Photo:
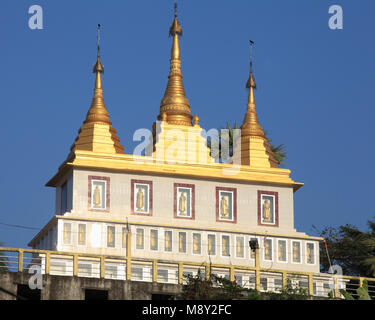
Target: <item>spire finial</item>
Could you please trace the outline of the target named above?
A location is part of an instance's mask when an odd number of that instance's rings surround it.
[[[97,32],[97,52],[98,50],[97,54],[99,58],[100,55],[100,29],[101,25],[99,24],[98,23]]]
[[[172,36],[173,36],[176,34],[180,36],[182,36],[182,29],[179,23],[177,16],[178,16],[177,11],[177,2],[175,2],[174,7],[174,19],[169,31],[169,35]]]
[[[253,49],[254,41],[250,40],[249,39],[250,45],[250,73],[252,73],[252,65],[253,55],[252,51]]]
[[[253,49],[254,41],[250,40],[249,39],[250,45],[250,73],[249,78],[246,84],[246,88],[252,88],[256,89],[256,83],[253,74],[253,68],[252,70],[253,62]]]
[[[104,73],[104,68],[102,64],[101,65],[100,56],[100,30],[101,26],[102,25],[98,24],[97,31],[97,60],[95,64],[93,69],[93,73]]]

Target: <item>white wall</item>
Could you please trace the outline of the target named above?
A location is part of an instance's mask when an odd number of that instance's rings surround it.
[[[293,188],[249,183],[237,183],[214,181],[204,181],[196,179],[188,179],[172,177],[148,176],[123,173],[93,172],[81,170],[75,170],[73,184],[73,211],[68,215],[97,218],[102,218],[126,221],[126,217],[131,221],[135,221],[186,226],[198,225],[204,227],[223,229],[246,230],[257,232],[263,232],[295,234],[293,211]],[[131,179],[146,180],[153,180],[153,213],[152,217],[146,216],[131,215]],[[88,175],[110,177],[110,212],[94,212],[88,210]],[[173,210],[174,200],[174,183],[195,184],[195,220],[181,219],[175,219]],[[257,195],[258,190],[278,192],[279,204],[279,227],[258,226],[258,210]],[[237,223],[216,222],[216,186],[237,188]]]

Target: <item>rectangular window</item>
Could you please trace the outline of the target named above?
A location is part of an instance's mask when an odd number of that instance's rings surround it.
[[[175,218],[179,218],[194,219],[194,208],[195,186],[188,184],[180,184],[174,183],[174,214]]]
[[[301,263],[301,243],[298,241],[292,241],[292,259],[293,263]]]
[[[186,232],[179,232],[179,252],[182,253],[186,253]]]
[[[241,275],[235,274],[234,279],[235,277],[235,281],[238,285],[243,286],[244,284],[244,279],[243,275]]]
[[[267,260],[272,261],[273,257],[272,256],[272,249],[273,251],[272,244],[272,239],[265,239],[264,242],[264,260]]]
[[[61,190],[61,212],[62,214],[66,212],[67,210],[67,182],[66,182],[62,185]]]
[[[222,238],[222,256],[230,256],[230,237],[226,235],[223,235]]]
[[[278,227],[279,224],[278,219],[278,192],[264,191],[258,190],[258,225],[266,225],[271,226]]]
[[[115,227],[113,226],[108,226],[107,229],[107,247],[114,248],[115,246]]]
[[[91,227],[90,237],[90,241],[91,247],[96,248],[102,247],[103,246],[102,241],[102,225],[100,224],[92,224]]]
[[[106,265],[105,268],[105,278],[114,279],[118,278],[117,277],[117,266],[113,265]]]
[[[44,249],[44,238],[46,237],[42,237],[39,242],[39,249]],[[65,238],[66,240],[65,236],[66,238],[65,225],[64,227],[64,245],[65,243]]]
[[[277,291],[281,291],[283,286],[283,282],[282,279],[274,279],[274,290]]]
[[[307,264],[315,264],[315,260],[314,247],[314,243],[306,243],[306,254]]]
[[[239,258],[244,258],[244,238],[242,237],[236,237],[236,257]]]
[[[131,180],[131,204],[132,214],[148,215],[152,215],[152,181],[135,180]]]
[[[91,264],[83,263],[79,263],[78,266],[78,275],[80,276],[87,277],[91,277],[92,275],[92,266]]]
[[[227,222],[236,223],[237,219],[236,214],[237,203],[236,205],[237,197],[237,190],[234,188],[216,187],[216,218],[218,222]]]
[[[144,249],[144,229],[137,228],[136,231],[136,249]]]
[[[301,289],[308,291],[309,285],[308,286],[308,281],[300,281],[302,280],[298,281],[298,284]]]
[[[128,233],[128,228],[123,227],[122,230],[122,248],[126,248]]]
[[[91,209],[101,210],[105,210],[106,208],[106,193],[107,181],[105,180],[96,180],[92,179],[91,182]]]
[[[172,250],[172,231],[165,231],[165,251],[171,252]]]
[[[177,216],[182,217],[191,217],[191,188],[177,188],[177,197],[178,201],[177,206]]]
[[[287,244],[286,240],[278,240],[278,261],[281,262],[287,262]]]
[[[66,263],[57,261],[55,260],[51,260],[50,265],[50,270],[51,274],[56,275],[66,275]]]
[[[143,268],[135,267],[131,267],[131,279],[137,281],[142,281],[143,279]]]
[[[268,286],[268,282],[267,278],[260,278],[260,280],[261,290],[266,291],[267,291]]]
[[[251,288],[255,289],[256,283],[256,277],[254,276],[249,276],[249,284],[250,288]]]
[[[261,205],[262,203],[261,210],[262,224],[274,224],[275,220],[275,197],[272,195],[268,195],[262,194],[261,199]]]
[[[164,269],[158,269],[157,274],[158,282],[161,282],[168,283],[168,270]]]
[[[193,233],[193,254],[201,254],[201,235],[197,233]]]
[[[216,255],[216,236],[213,234],[209,234],[208,237],[208,254],[211,255]]]
[[[158,230],[150,230],[150,249],[153,250],[158,250]]]
[[[71,243],[71,234],[72,236],[71,230],[72,232],[71,227],[72,229],[71,223],[64,223],[63,228],[63,241],[64,245],[70,245]]]
[[[78,224],[78,244],[81,245],[86,245],[86,224]]]

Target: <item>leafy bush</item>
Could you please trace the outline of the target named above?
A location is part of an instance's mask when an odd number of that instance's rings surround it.
[[[183,287],[183,291],[180,298],[187,300],[217,300],[215,299],[226,300],[244,299],[251,300],[307,300],[309,297],[307,290],[298,286],[293,286],[288,279],[287,286],[278,293],[270,292],[261,292],[251,289],[244,288],[235,281],[230,281],[229,279],[211,274],[210,279],[206,279],[201,273],[199,269],[196,276],[189,275],[185,276],[187,283]]]
[[[359,287],[356,291],[358,296],[358,299],[357,299],[349,293],[343,289],[340,289],[340,293],[344,296],[345,300],[372,300],[369,294],[368,287],[368,282],[365,280],[362,285],[363,286]]]

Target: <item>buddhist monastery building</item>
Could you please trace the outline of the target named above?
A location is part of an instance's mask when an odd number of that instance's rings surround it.
[[[228,163],[214,157],[205,135],[206,130],[199,125],[199,110],[194,110],[185,91],[181,67],[183,54],[180,48],[181,27],[176,9],[169,32],[171,43],[170,68],[165,93],[161,97],[160,110],[155,110],[155,123],[144,124],[152,133],[143,154],[134,155],[125,142],[120,140],[110,118],[110,110],[115,106],[106,106],[103,93],[105,86],[104,72],[98,43],[97,56],[93,71],[95,76],[93,98],[77,137],[56,173],[45,185],[56,189],[55,210],[51,219],[29,243],[30,248],[87,255],[86,259],[75,260],[70,258],[51,259],[49,269],[58,275],[70,274],[77,263],[79,276],[95,277],[104,272],[106,277],[125,280],[178,282],[182,275],[195,274],[201,265],[203,272],[211,272],[231,278],[244,285],[259,285],[264,289],[285,285],[285,278],[276,276],[272,271],[309,273],[319,274],[319,242],[323,239],[295,230],[293,197],[303,184],[292,179],[290,170],[279,167],[258,118],[255,92],[256,86],[252,59],[250,63],[250,76],[247,82],[248,100],[235,107],[243,110],[243,120],[239,137],[233,145],[234,155]],[[105,268],[90,256],[106,256]],[[257,277],[255,272],[247,271],[248,267],[269,270]],[[258,249],[251,249],[249,243],[258,244]],[[185,45],[194,45],[191,39],[186,39]],[[314,279],[314,289],[319,283],[319,279]],[[249,73],[244,65],[244,77]]]

